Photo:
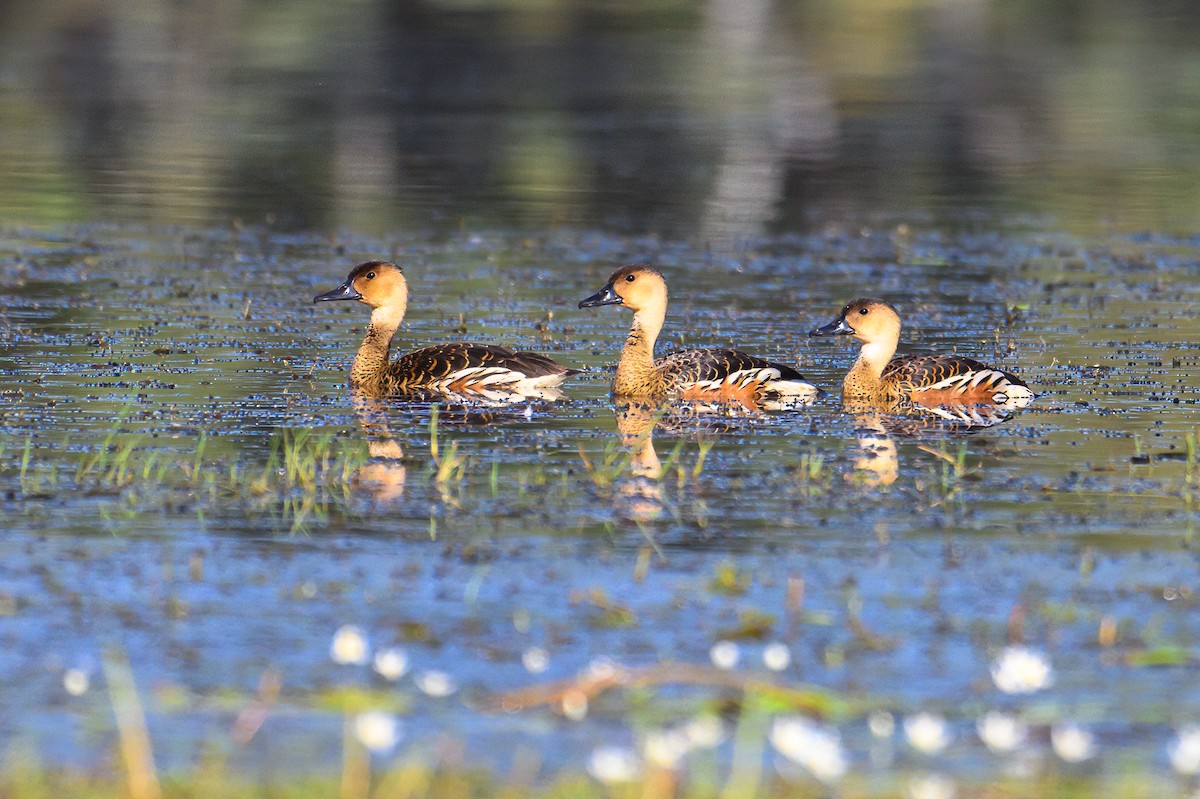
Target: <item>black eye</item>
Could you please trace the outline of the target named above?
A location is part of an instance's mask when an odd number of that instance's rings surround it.
[[[635,279],[635,275],[631,274],[628,274],[625,278],[627,282],[633,282]]]
[[[867,308],[861,308],[858,312],[862,315],[867,315],[869,311]]]
[[[367,273],[366,277],[369,281],[370,280],[374,279],[376,275],[374,271],[372,271]]]

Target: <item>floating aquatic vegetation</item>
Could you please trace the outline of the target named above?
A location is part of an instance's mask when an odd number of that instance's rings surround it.
[[[333,662],[342,665],[365,665],[370,657],[370,648],[366,634],[360,627],[353,625],[344,625],[336,630],[330,644],[330,657]]]
[[[372,711],[357,715],[354,719],[354,733],[359,742],[373,753],[381,754],[392,751],[402,737],[402,728],[397,717],[382,711]]]
[[[926,755],[936,755],[942,752],[953,740],[953,735],[949,725],[944,717],[930,712],[922,712],[904,717],[903,726],[905,735],[910,745],[918,751]]]
[[[1049,661],[1043,654],[1025,647],[1006,647],[991,665],[990,669],[993,682],[1003,692],[1009,694],[1030,694],[1050,687],[1054,681],[1053,670]]]

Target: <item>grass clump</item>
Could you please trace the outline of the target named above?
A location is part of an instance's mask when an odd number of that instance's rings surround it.
[[[19,446],[19,459],[4,458],[4,452],[17,450],[8,442],[0,443],[0,480],[9,482],[9,491],[25,500],[50,497],[68,491],[87,497],[116,497],[117,504],[99,508],[101,518],[118,519],[144,511],[189,507],[202,516],[205,509],[238,506],[249,512],[274,514],[296,527],[315,515],[324,515],[334,506],[345,506],[352,498],[357,473],[369,459],[367,444],[359,438],[343,439],[330,432],[319,432],[310,428],[283,428],[272,433],[264,459],[260,451],[252,448],[230,452],[227,446],[214,454],[208,433],[198,433],[191,447],[180,447],[177,440],[162,440],[149,434],[127,430],[119,417],[94,447],[74,450],[67,439],[57,446],[29,437]]]

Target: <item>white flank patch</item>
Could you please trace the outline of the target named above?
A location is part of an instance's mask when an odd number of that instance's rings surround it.
[[[808,383],[801,381],[780,380],[780,370],[770,367],[764,367],[736,371],[720,379],[697,381],[694,385],[701,390],[719,392],[731,387],[736,391],[741,391],[755,383],[763,383],[763,390],[781,399],[766,398],[763,403],[763,408],[770,410],[783,410],[809,404],[819,396],[819,389]]]
[[[1005,407],[1012,408],[1022,408],[1034,399],[1035,393],[1025,386],[1009,383],[1003,387],[1004,399],[1002,403]],[[998,397],[1002,395],[997,395],[997,402],[1002,402]]]
[[[960,394],[984,384],[996,390],[991,399],[995,403],[1009,409],[1023,408],[1036,396],[1026,387],[1010,382],[1004,373],[990,369],[982,369],[944,379],[921,390],[953,390]]]
[[[554,389],[564,381],[565,374],[553,374],[530,377],[521,372],[502,367],[480,367],[463,368],[449,374],[430,386],[435,390],[467,396],[475,396],[486,401],[502,403],[516,399],[532,398],[553,401],[561,398],[562,394]],[[466,387],[453,392],[450,387],[461,381],[466,381]]]
[[[814,401],[820,394],[820,390],[814,385],[801,381],[778,380],[770,383],[767,388],[782,396],[807,402]]]

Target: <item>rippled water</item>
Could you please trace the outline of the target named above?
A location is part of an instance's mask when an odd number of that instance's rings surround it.
[[[211,751],[264,780],[340,769],[345,715],[378,706],[404,718],[400,756],[440,762],[482,763],[504,776],[536,752],[541,775],[582,769],[590,752],[713,710],[765,749],[765,717],[739,707],[728,679],[767,679],[812,693],[773,695],[762,713],[814,712],[841,731],[854,770],[872,779],[932,770],[983,783],[1019,774],[1165,778],[1174,727],[1199,720],[1195,460],[1200,374],[1196,12],[1167,2],[1054,6],[711,3],[528,11],[518,5],[429,3],[243,4],[125,7],[107,3],[7,4],[0,12],[0,499],[6,536],[0,542],[0,746],[16,762],[110,765],[116,736],[103,665],[129,657],[161,769],[185,771]],[[582,370],[560,402],[485,409],[394,403],[370,434],[400,449],[371,450],[345,381],[367,317],[361,305],[310,303],[366,258],[391,258],[405,266],[413,294],[396,350],[467,338],[538,350]],[[576,309],[621,262],[653,261],[672,286],[661,346],[733,346],[795,366],[830,394],[811,408],[759,416],[670,414],[650,434],[662,478],[635,475],[651,456],[607,392],[629,317],[621,308]],[[977,431],[869,425],[840,411],[837,388],[855,353],[849,344],[805,335],[860,294],[888,297],[904,314],[901,352],[957,352],[1021,374],[1040,397],[1012,419]],[[719,641],[738,643],[736,676],[602,694],[578,722],[537,703],[514,712],[512,691],[572,677],[609,659],[635,669],[706,668]],[[955,742],[933,759],[868,731],[879,712],[944,714]],[[334,665],[329,642],[344,624],[362,627],[373,649],[402,646],[412,670],[393,686],[366,666]],[[1025,697],[1002,694],[989,671],[1004,646],[1024,643],[1049,658],[1054,685]],[[1017,713],[1033,730],[1021,757],[995,758],[976,737],[975,720],[995,707]],[[1072,719],[1096,734],[1101,756],[1085,767],[1055,765],[1049,728]],[[447,673],[458,690],[438,699],[418,688],[428,670]],[[773,676],[762,663],[768,643],[786,644],[791,664]],[[269,697],[263,727],[245,739],[256,697]],[[548,668],[531,674],[524,661],[541,647]],[[717,761],[738,760],[727,740]]]
[[[1169,237],[1075,238],[996,222],[993,232],[965,234],[912,226],[838,229],[754,241],[735,259],[718,259],[690,246],[565,230],[537,237],[485,233],[330,242],[263,231],[76,229],[14,235],[4,256],[3,432],[5,656],[6,741],[34,739],[54,758],[106,757],[105,694],[63,695],[64,668],[97,669],[105,647],[122,646],[149,695],[151,731],[167,763],[185,763],[200,742],[222,737],[266,668],[282,673],[285,698],[251,746],[234,750],[244,762],[336,764],[342,722],[319,699],[336,685],[386,686],[366,668],[332,665],[328,641],[340,624],[360,624],[377,647],[400,643],[416,671],[445,670],[462,689],[447,700],[424,697],[406,677],[398,689],[413,742],[435,731],[456,735],[500,768],[520,745],[542,749],[548,767],[578,765],[591,745],[628,739],[629,709],[620,698],[598,702],[587,722],[568,722],[546,709],[499,715],[482,709],[494,693],[574,674],[601,656],[627,665],[706,662],[717,640],[739,640],[745,669],[757,669],[767,641],[784,641],[794,656],[784,678],[825,688],[856,708],[837,718],[859,758],[871,748],[864,715],[871,708],[946,713],[960,740],[941,766],[979,777],[993,768],[972,733],[975,718],[993,705],[1019,709],[1036,722],[1071,717],[1095,726],[1105,748],[1130,750],[1156,769],[1171,727],[1200,713],[1190,666],[1196,642],[1193,477],[1184,452],[1195,429],[1197,242]],[[569,384],[567,401],[465,417],[451,407],[439,413],[439,443],[469,457],[463,480],[432,480],[429,405],[395,405],[386,421],[405,453],[402,484],[360,484],[300,520],[279,500],[261,507],[224,493],[74,481],[79,459],[101,451],[112,428],[138,434],[133,455],[180,453],[217,472],[236,458],[248,483],[266,461],[274,430],[312,428],[348,443],[364,440],[346,391],[346,370],[366,319],[360,306],[311,306],[311,296],[337,284],[356,260],[389,251],[406,266],[414,292],[400,347],[466,337],[534,348],[588,370]],[[794,364],[832,393],[813,408],[755,418],[666,421],[651,439],[661,459],[676,459],[658,482],[602,467],[624,454],[606,385],[629,318],[620,308],[575,309],[618,262],[652,257],[674,285],[664,342],[737,346]],[[836,387],[854,351],[804,333],[865,289],[894,299],[908,322],[901,351],[964,352],[1018,372],[1041,393],[1034,405],[1008,422],[965,436],[931,429],[910,436],[869,434],[838,408]],[[1026,700],[1006,698],[991,685],[987,666],[1007,641],[1020,639],[1047,653],[1057,674],[1054,688]],[[704,691],[693,689],[634,715],[638,726],[687,718]],[[893,484],[863,466],[862,439],[896,447]],[[535,645],[550,654],[545,675],[527,674],[520,656]],[[1116,625],[1108,646],[1097,644],[1102,625]],[[1179,665],[1150,667],[1156,655]]]

